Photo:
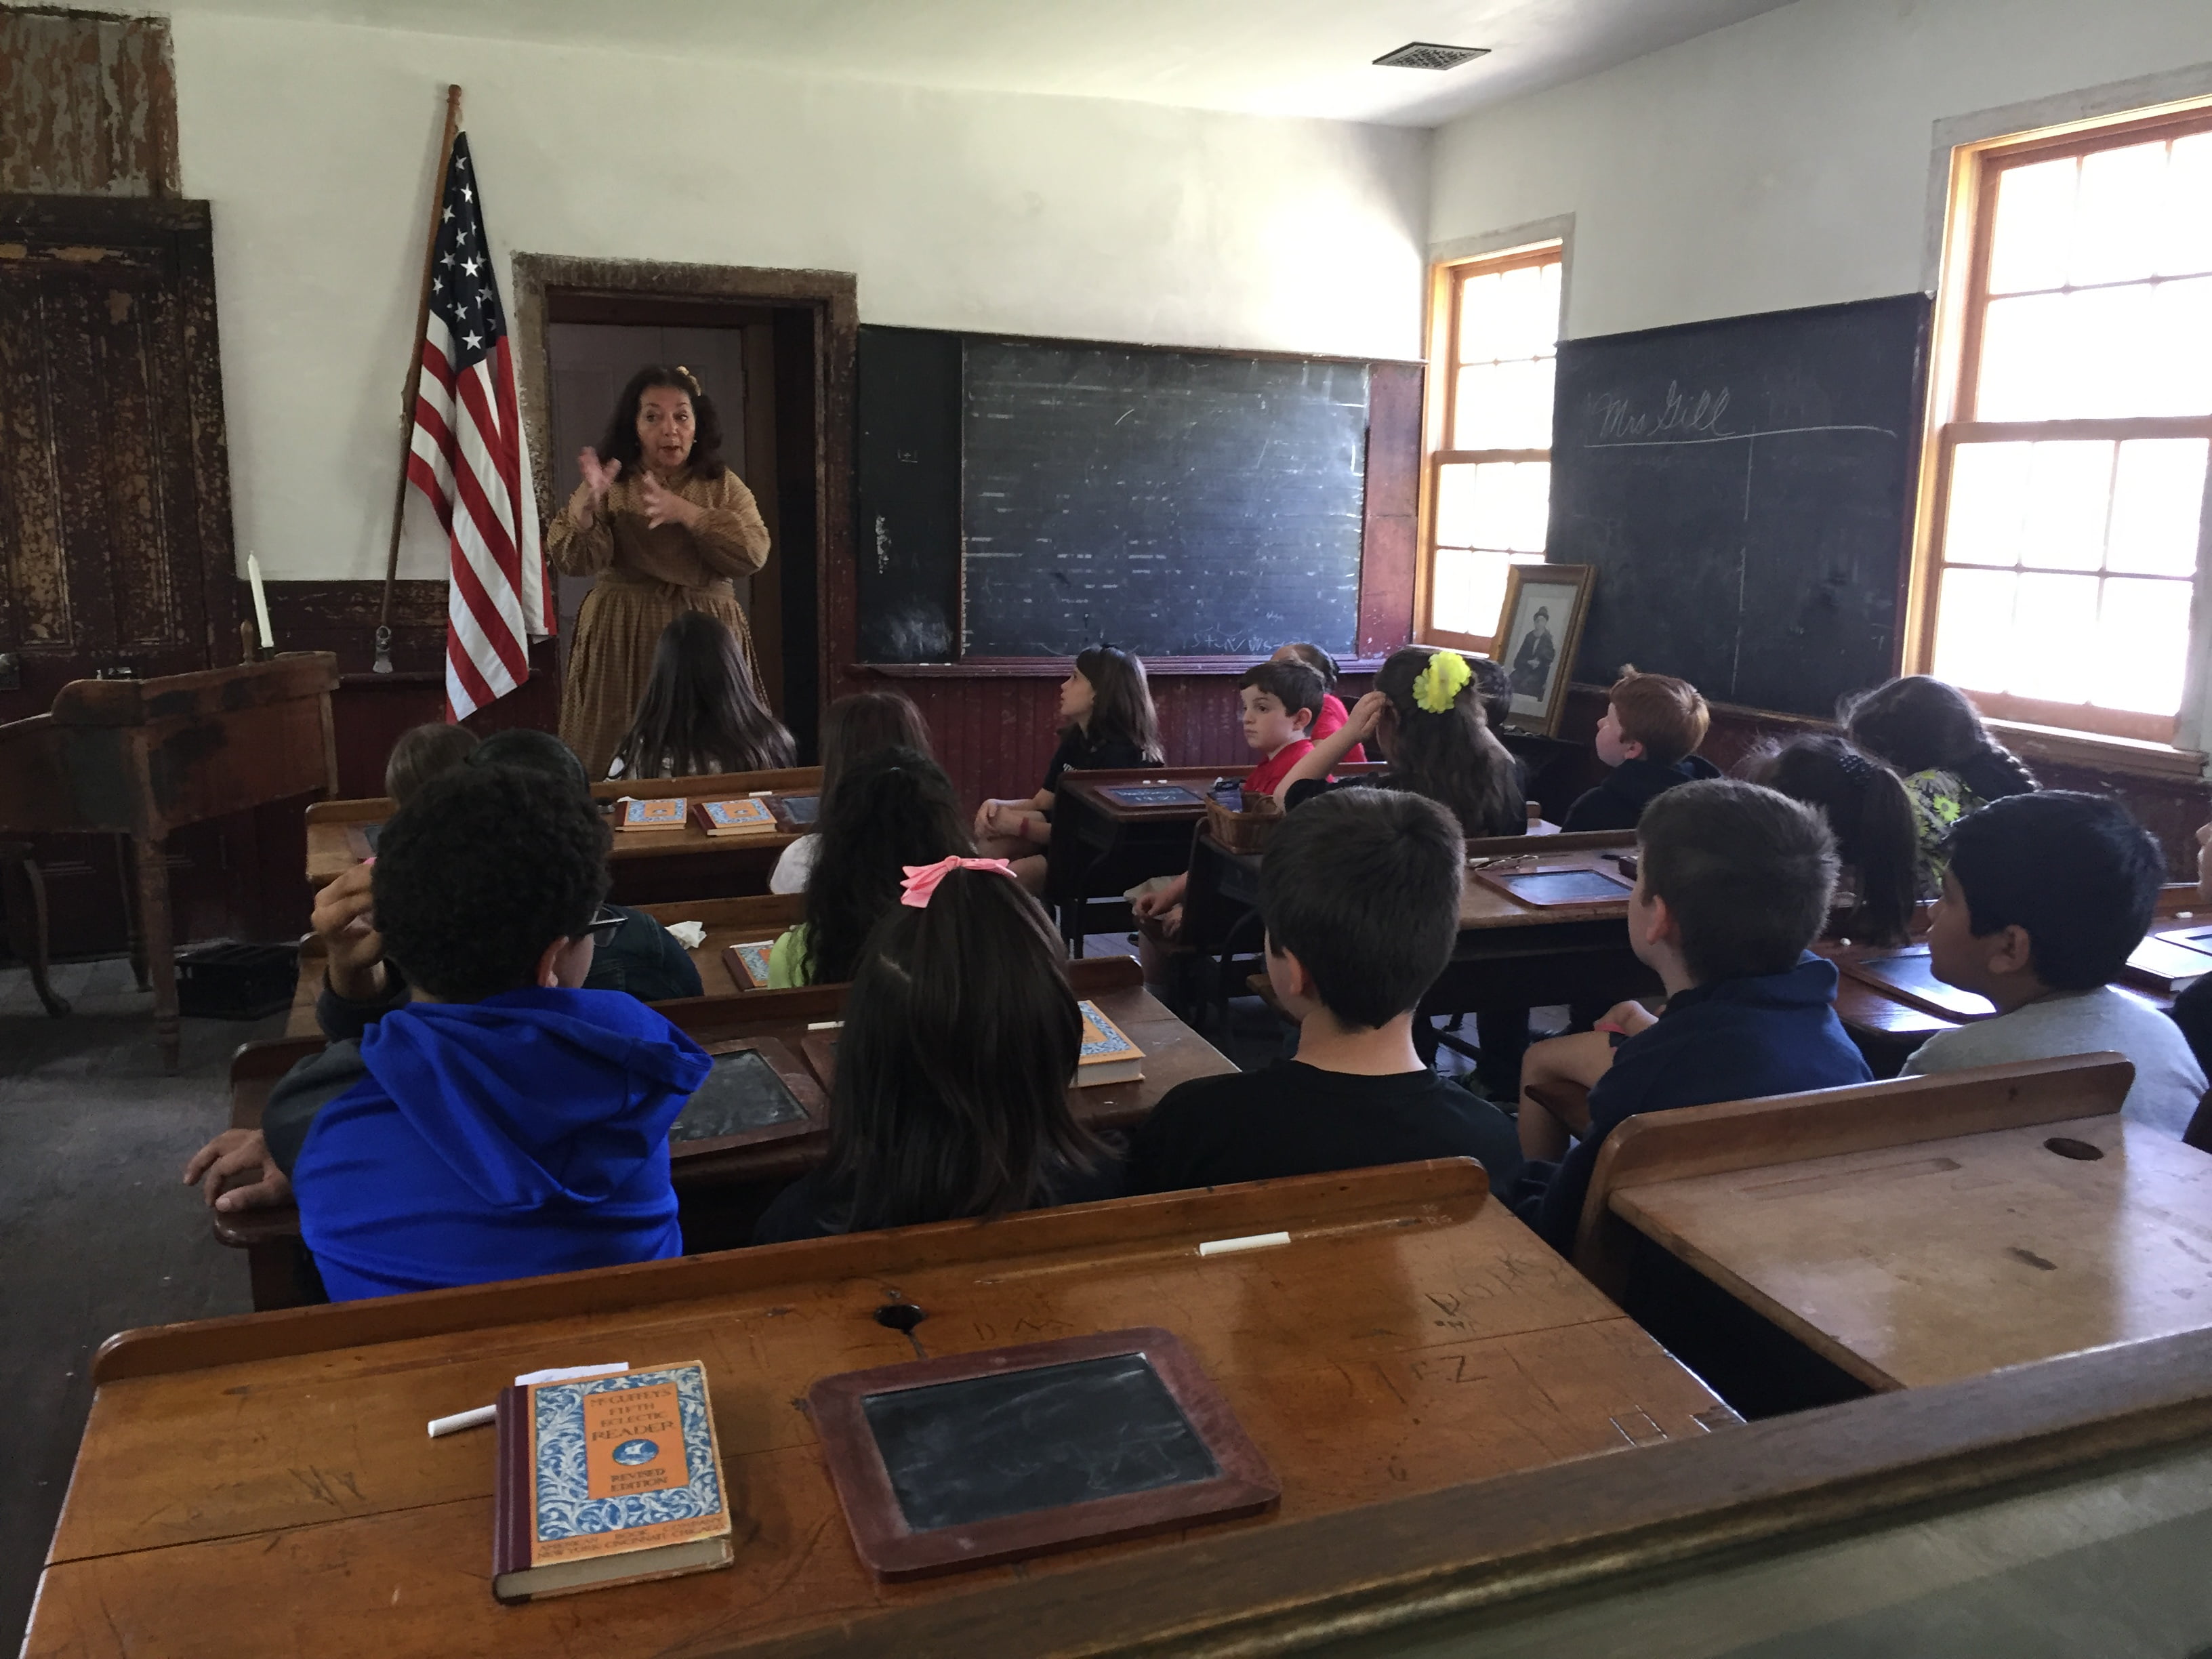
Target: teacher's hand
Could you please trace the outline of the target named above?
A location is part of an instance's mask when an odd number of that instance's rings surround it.
[[[655,527],[672,522],[689,527],[696,524],[703,510],[663,486],[649,471],[644,477],[640,488],[641,504],[649,526]]]
[[[594,449],[587,447],[580,451],[579,465],[581,477],[591,491],[592,504],[595,508],[603,503],[608,490],[619,476],[623,463],[618,459],[602,463]]]

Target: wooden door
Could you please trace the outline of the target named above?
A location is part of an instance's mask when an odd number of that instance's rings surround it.
[[[64,682],[102,672],[153,677],[238,660],[238,603],[219,372],[209,210],[205,203],[0,195],[0,720],[44,712]]]

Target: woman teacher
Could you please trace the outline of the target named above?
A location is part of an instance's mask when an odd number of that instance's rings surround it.
[[[735,596],[732,579],[757,573],[765,564],[770,540],[751,492],[720,458],[721,428],[714,404],[686,368],[649,366],[635,374],[622,393],[599,448],[580,452],[581,483],[549,532],[547,547],[551,562],[562,574],[597,578],[578,616],[563,690],[560,734],[595,779],[605,776],[621,736],[631,724],[664,627],[684,611],[705,611],[723,622],[737,639],[754,684],[766,703],[747,619]]]

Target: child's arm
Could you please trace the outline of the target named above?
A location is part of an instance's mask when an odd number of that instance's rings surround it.
[[[1389,702],[1387,694],[1371,690],[1358,700],[1342,726],[1313,744],[1313,748],[1291,768],[1277,788],[1277,799],[1284,798],[1295,783],[1326,778],[1350,749],[1372,735]]]

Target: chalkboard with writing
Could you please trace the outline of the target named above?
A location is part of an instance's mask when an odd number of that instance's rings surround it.
[[[1558,359],[1548,559],[1594,566],[1597,575],[1574,678],[1603,685],[1623,664],[1689,678],[1711,699],[1811,715],[1830,714],[1838,695],[1885,679],[1894,669],[1925,380],[1929,305],[1924,295],[1909,295],[1561,343]]]

